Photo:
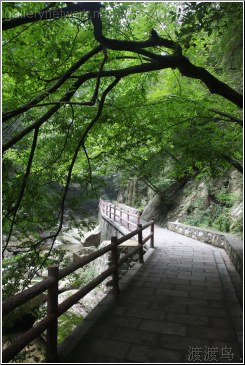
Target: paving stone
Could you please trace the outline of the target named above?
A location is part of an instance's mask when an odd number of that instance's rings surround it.
[[[232,328],[232,323],[231,319],[227,318],[211,317],[210,318],[210,327],[222,328],[227,329]]]
[[[125,342],[112,340],[104,340],[99,339],[97,340],[93,340],[89,346],[88,347],[88,351],[97,354],[104,356],[108,356],[120,359],[124,359],[129,349],[130,345],[130,344]]]
[[[107,323],[112,325],[115,326],[129,328],[137,328],[141,322],[141,319],[137,318],[126,317],[122,316],[110,316],[107,321]]]
[[[238,303],[228,302],[228,303],[230,310],[231,316],[242,316],[242,309],[240,305],[240,303]]]
[[[122,298],[121,305],[122,305],[135,308],[148,308],[151,302],[150,301],[139,300],[136,298],[137,299],[132,299],[125,297],[126,298]]]
[[[151,295],[155,293],[156,292],[155,288],[147,287],[148,288],[143,287],[139,287],[135,288],[136,287],[130,287],[127,291],[127,288],[125,292],[137,294],[135,295],[140,295],[144,294],[146,298],[149,295]]]
[[[189,298],[176,297],[172,297],[172,303],[175,304],[191,306],[201,306],[203,307],[208,306],[208,301],[205,299],[199,299],[188,297]],[[201,314],[203,313],[199,313],[197,314]]]
[[[222,317],[228,317],[227,311],[223,309],[217,308],[199,307],[191,305],[189,306],[188,307],[188,313],[198,315],[202,315]]]
[[[179,284],[189,284],[189,280],[183,279],[172,279],[162,278],[161,281],[161,283]]]
[[[98,355],[98,354],[90,352],[84,350],[81,355],[80,348],[77,352],[75,348],[75,351],[72,352],[71,356],[63,358],[61,362],[64,360],[65,363],[97,363]]]
[[[162,308],[162,310],[166,312],[181,313],[186,313],[187,311],[187,307],[186,305],[176,304],[169,304],[158,302],[153,302],[150,308],[157,309]]]
[[[165,314],[163,311],[157,310],[152,310],[154,309],[148,310],[150,309],[129,308],[124,315],[128,317],[140,318],[147,319],[151,319],[155,320],[164,321],[165,319]]]
[[[113,338],[115,338],[119,341],[128,342],[134,344],[150,345],[154,345],[156,343],[158,336],[157,334],[147,331],[131,329],[120,328],[116,328],[113,333]]]
[[[221,278],[220,277],[219,273],[215,272],[217,273],[211,272],[213,273],[207,272],[205,272],[204,275],[205,278],[213,277],[217,278]]]
[[[225,265],[223,260],[219,261],[221,262],[217,262],[217,265],[219,269],[223,269],[226,270],[226,265]]]
[[[196,290],[196,288],[192,286],[189,284],[190,285],[186,285],[180,284],[182,285],[175,284],[174,286],[174,290],[181,291],[185,291],[189,292],[191,290]],[[204,289],[205,291],[205,288]]]
[[[243,334],[243,316],[235,316],[237,317],[232,317],[232,321],[235,328],[236,333],[238,336],[242,336]]]
[[[209,306],[211,308],[220,308],[225,310],[227,309],[227,305],[225,301],[224,303],[224,300],[208,300]]]
[[[174,274],[186,273],[186,275],[191,275],[190,272],[185,271],[184,273],[183,272],[183,271],[176,267],[177,268],[170,268],[166,269],[164,273],[167,274],[176,273]]]
[[[194,286],[198,286],[213,287],[215,288],[216,287],[222,288],[222,285],[220,281],[213,281],[215,282],[208,281],[210,282],[204,281],[191,281],[190,284]]]
[[[170,349],[182,350],[185,352],[183,353],[188,353],[189,347],[200,347],[204,348],[209,345],[209,340],[207,339],[201,339],[197,337],[192,338],[190,337],[182,336],[161,334],[158,338],[157,343],[159,347]]]
[[[120,359],[111,357],[112,356],[97,356],[96,359],[97,360],[92,362],[94,363],[98,363],[103,364],[111,363],[116,364],[114,363],[119,363],[121,362]],[[127,363],[128,362],[124,359],[123,358],[123,363]],[[90,363],[92,361],[87,361],[82,363],[88,363],[86,362]]]
[[[220,300],[224,299],[224,295],[219,293],[212,293],[200,291],[191,291],[190,293],[190,297],[195,298],[211,299],[216,300]]]
[[[171,313],[167,313],[166,317],[166,321],[174,323],[179,323],[191,325],[202,326],[208,326],[209,324],[209,318],[208,316],[196,315],[185,314]]]
[[[151,299],[156,297],[156,295],[154,294],[148,294],[147,296],[143,294],[137,293],[137,294],[132,291],[127,293],[127,299],[134,300],[140,300],[145,301],[147,297],[149,301],[154,299]]]
[[[162,278],[158,277],[151,277],[147,276],[147,277],[135,275],[135,280],[140,281],[156,282],[160,282],[160,279]]]
[[[220,283],[221,281],[220,277],[207,277],[205,278],[206,282],[210,283],[211,282],[215,282]]]
[[[192,259],[188,259],[182,258],[179,260],[179,263],[193,265],[194,263]]]
[[[115,327],[114,326],[102,321],[98,321],[95,327],[94,325],[89,332],[89,335],[94,338],[101,339],[110,339],[112,334],[115,329]]]
[[[127,309],[128,308],[121,306],[117,306],[119,307],[114,308],[111,313],[114,315],[123,316],[125,313]]]
[[[165,278],[166,279],[176,279],[177,278],[177,274],[176,273],[174,274],[168,273],[164,274],[166,273],[162,274],[161,279],[161,280]]]
[[[183,297],[187,297],[189,296],[189,292],[187,291],[178,290],[172,289],[174,290],[164,289],[157,289],[156,292],[157,295],[163,295],[174,296]]]
[[[198,273],[201,272],[199,273],[204,273],[204,269],[200,268],[195,268],[191,265],[187,265],[179,264],[177,265],[168,265],[169,268],[174,270],[178,270],[182,271],[182,270],[186,272],[190,272],[194,271]]]
[[[135,280],[136,281],[133,281],[134,286],[137,287],[143,287],[144,286],[144,282],[143,281],[139,281]]]
[[[194,337],[212,339],[223,341],[228,341],[233,342],[231,341],[236,341],[236,337],[235,336],[234,331],[225,329],[215,328],[196,326],[188,326],[187,329],[187,336]]]
[[[181,324],[172,323],[166,322],[161,322],[150,320],[143,320],[140,326],[140,329],[156,333],[175,334],[184,336],[186,332],[186,326]]]
[[[205,266],[204,271],[206,273],[217,273],[217,270],[219,269],[215,268],[206,268]]]
[[[180,275],[181,274],[177,275],[177,279],[186,280],[190,280],[191,282],[194,281],[205,281],[205,277],[200,275],[196,276],[198,275],[192,275],[190,276]]]
[[[165,295],[164,296],[160,296],[160,295],[158,296],[153,296],[149,297],[149,298],[151,304],[151,308],[153,303],[156,304],[158,303],[162,305],[171,304],[173,303],[174,299],[174,297]]]
[[[130,350],[126,357],[127,360],[134,361],[138,363],[179,363],[183,361],[183,353],[179,351],[173,351],[162,349],[157,348],[152,346],[150,347],[143,346],[137,345],[133,345]]]
[[[162,289],[174,289],[175,284],[174,286],[174,284],[159,282],[161,283],[144,283],[144,287],[147,287],[149,285],[152,287]]]
[[[239,303],[237,296],[234,290],[233,292],[230,291],[226,291],[225,289],[225,297],[226,301],[235,303]]]

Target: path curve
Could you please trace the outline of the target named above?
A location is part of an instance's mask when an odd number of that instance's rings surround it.
[[[73,363],[128,363],[132,362],[145,363],[173,363],[220,362],[225,363],[236,362],[242,362],[241,351],[243,345],[242,334],[242,309],[226,266],[223,250],[156,226],[155,231],[155,249],[143,265],[138,264],[129,274],[132,278],[127,285],[113,301],[113,303],[96,322],[74,349],[69,356],[63,356],[60,362]]]

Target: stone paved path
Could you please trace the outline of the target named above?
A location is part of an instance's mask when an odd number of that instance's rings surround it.
[[[223,250],[208,245],[156,226],[155,249],[152,254],[133,276],[126,288],[120,292],[113,304],[87,333],[83,339],[67,357],[60,362],[74,363],[131,363],[135,362],[144,363],[196,363],[201,362],[212,363],[219,362],[224,363],[241,362],[242,332],[242,310],[226,266]]]

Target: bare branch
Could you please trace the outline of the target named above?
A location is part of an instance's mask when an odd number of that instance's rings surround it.
[[[158,46],[162,46],[168,48],[173,49],[176,54],[180,55],[182,52],[180,45],[173,41],[159,37],[156,31],[152,29],[151,34],[149,39],[145,41],[118,40],[107,38],[103,35],[102,30],[102,23],[100,18],[97,13],[95,17],[93,12],[90,12],[90,16],[93,24],[94,30],[94,36],[97,41],[102,44],[107,48],[115,50],[120,50],[138,52],[145,48],[153,47]]]
[[[85,82],[90,79],[99,77],[97,72],[92,72],[83,75],[79,78],[73,84],[70,88],[60,100],[59,103],[52,108],[32,124],[24,129],[15,136],[10,140],[3,145],[3,152],[10,148],[21,139],[30,132],[37,127],[41,126],[45,122],[61,108],[66,102],[70,100],[80,86]],[[117,78],[121,78],[129,75],[134,74],[152,71],[153,70],[157,70],[162,68],[162,65],[154,64],[140,64],[142,65],[129,67],[125,69],[120,70],[102,71],[101,73],[101,77],[106,77],[113,76]]]
[[[106,97],[111,90],[119,83],[120,79],[116,78],[106,89],[103,93],[98,107],[98,110],[95,116],[86,128],[82,134],[81,138],[75,149],[68,171],[64,192],[62,197],[59,216],[60,218],[59,226],[55,233],[48,236],[44,238],[35,244],[36,247],[48,239],[52,239],[52,243],[48,252],[45,258],[38,268],[36,269],[34,274],[43,266],[49,255],[52,250],[55,240],[62,228],[63,224],[64,216],[64,212],[65,202],[71,180],[72,173],[80,148],[84,145],[86,138],[88,134],[100,117],[103,109],[104,104]]]
[[[85,144],[82,144],[82,147],[83,149],[87,160],[89,171],[90,184],[92,185],[92,170],[89,156],[86,149]]]
[[[3,117],[2,118],[3,122],[26,111],[27,111],[35,105],[51,94],[53,93],[61,87],[70,76],[73,72],[74,72],[82,65],[92,57],[96,54],[97,54],[104,48],[100,45],[94,48],[94,49],[83,56],[73,65],[60,77],[58,81],[47,90],[46,90],[37,96],[29,102],[20,108],[14,110],[9,112],[3,113]]]
[[[11,225],[7,239],[7,240],[2,252],[4,254],[5,251],[7,247],[12,234],[13,229],[15,222],[17,213],[24,195],[29,175],[30,175],[31,168],[37,143],[38,136],[39,132],[39,128],[36,128],[34,132],[34,133],[31,150],[29,157],[28,163],[27,163],[25,175],[24,175],[21,188],[19,194],[17,201],[15,205],[12,209],[11,213],[13,213],[13,216]]]
[[[182,51],[180,45],[173,41],[161,38],[154,30],[151,33],[151,38],[147,41],[138,42],[140,41],[117,40],[106,38],[102,32],[102,23],[100,17],[96,16],[96,17],[90,14],[94,28],[94,35],[96,40],[109,49],[136,52],[152,59],[163,65],[163,68],[178,68],[181,74],[188,77],[201,80],[208,88],[213,93],[220,95],[228,100],[241,107],[243,106],[243,96],[223,82],[219,80],[211,74],[204,68],[196,66],[190,62],[188,58],[182,55]],[[144,48],[152,47],[153,46],[161,46],[173,49],[174,51],[173,55],[163,56],[154,54],[154,53],[144,50]]]
[[[243,120],[236,117],[228,113],[221,111],[220,111],[216,109],[212,108],[209,110],[217,114],[224,116],[228,118],[232,121],[237,123],[241,126],[243,127]]]

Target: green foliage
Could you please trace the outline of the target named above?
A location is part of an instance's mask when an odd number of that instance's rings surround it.
[[[214,108],[241,118],[241,111],[230,102],[216,95],[211,94],[201,81],[181,76],[179,70],[163,69],[159,71],[134,74],[121,79],[115,88],[108,94],[99,120],[91,127],[76,157],[76,150],[82,136],[98,112],[98,106],[104,92],[114,77],[101,77],[96,102],[92,105],[80,105],[90,101],[95,92],[96,78],[87,80],[80,85],[71,99],[74,104],[65,104],[43,124],[39,130],[35,152],[33,148],[34,132],[29,133],[3,155],[3,246],[17,242],[26,253],[21,254],[5,264],[3,285],[7,297],[28,285],[37,268],[47,263],[54,241],[43,237],[56,236],[64,222],[70,227],[78,226],[82,229],[92,225],[84,203],[99,196],[103,183],[102,176],[119,174],[121,178],[120,186],[126,186],[128,180],[135,176],[146,185],[140,188],[143,192],[147,185],[160,194],[181,177],[198,174],[218,176],[231,168],[224,156],[228,155],[240,163],[242,159],[242,134],[240,126],[229,119],[213,113],[210,109]],[[3,142],[5,143],[48,113],[81,76],[89,72],[98,72],[104,56],[102,52],[91,58],[74,72],[55,92],[47,92],[68,69],[96,46],[92,25],[87,13],[83,12],[73,16],[30,23],[3,32],[2,62],[3,66],[3,109],[5,113],[20,107],[46,90],[47,95],[27,111],[5,122],[3,126]],[[151,2],[107,2],[102,10],[103,33],[110,38],[125,40],[147,40],[152,28],[162,37],[180,42],[184,53],[195,65],[203,67],[236,89],[241,91],[242,47],[242,5],[235,2],[227,3],[198,2],[193,3]],[[119,70],[150,62],[136,53],[107,49],[107,59],[103,70]],[[44,2],[3,2],[3,17],[13,17],[43,9]],[[147,51],[170,55],[173,51],[163,47],[151,47]],[[80,186],[79,198],[74,197],[67,188],[68,183],[72,186]],[[58,8],[63,3],[54,3],[51,8]]]
[[[73,288],[79,289],[87,284],[91,281],[92,281],[95,276],[95,268],[92,266],[88,266],[88,264],[85,268],[77,270],[77,271],[67,277],[68,281],[70,282],[70,286]]]
[[[58,322],[58,344],[61,344],[63,341],[72,331],[83,319],[83,317],[81,316],[79,316],[71,312],[66,312],[59,317]]]
[[[241,193],[239,192],[229,192],[229,189],[227,188],[222,188],[217,194],[217,198],[219,201],[227,206],[230,206],[240,199],[242,199]]]
[[[242,202],[242,196],[241,192],[230,192],[227,187],[223,187],[219,188],[215,187],[215,181],[213,181],[213,190],[212,192],[214,201],[210,204],[207,205],[206,199],[202,198],[197,198],[188,206],[187,211],[187,216],[183,220],[183,224],[188,224],[193,226],[197,226],[214,229],[218,230],[222,232],[229,232],[233,233],[242,234],[243,230],[243,221],[242,216],[234,222],[231,216],[231,210],[234,204]]]

